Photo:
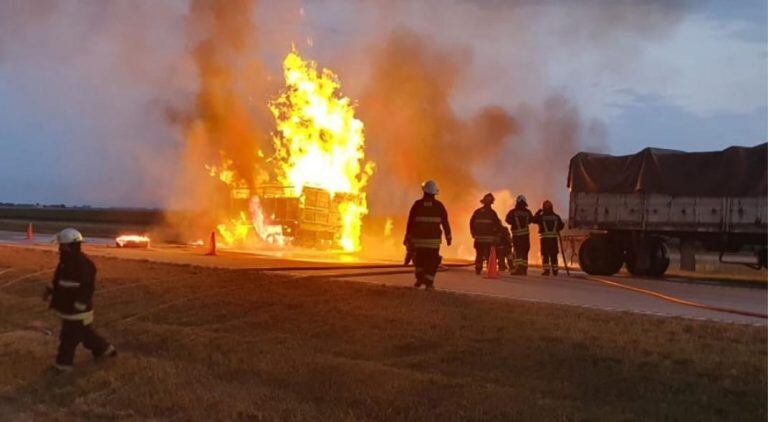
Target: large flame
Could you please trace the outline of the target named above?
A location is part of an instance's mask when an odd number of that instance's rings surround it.
[[[340,85],[335,74],[327,68],[318,73],[315,62],[303,60],[295,50],[286,56],[283,63],[286,91],[269,106],[276,120],[278,133],[274,138],[278,168],[278,177],[281,182],[295,188],[298,194],[307,186],[322,188],[334,195],[338,193],[346,194],[338,206],[342,224],[340,246],[347,251],[359,250],[362,219],[368,212],[366,196],[364,189],[373,170],[373,162],[364,162],[364,124],[354,116],[354,110],[349,99],[338,92]]]
[[[294,50],[285,57],[283,67],[286,87],[283,93],[268,105],[276,121],[277,132],[273,137],[275,155],[268,162],[273,163],[277,181],[299,197],[306,187],[323,189],[331,193],[331,205],[339,215],[338,247],[346,251],[360,250],[362,218],[369,212],[364,188],[373,172],[373,163],[364,159],[364,125],[355,115],[350,99],[340,94],[338,77],[327,68],[318,73],[316,62],[303,60]],[[218,166],[207,166],[209,173],[227,185],[233,199],[250,199],[248,210],[242,210],[234,217],[220,223],[217,228],[227,245],[245,241],[253,229],[262,240],[282,246],[286,242],[281,226],[270,224],[271,217],[264,215],[259,199],[246,181],[235,172],[232,159],[223,156]]]

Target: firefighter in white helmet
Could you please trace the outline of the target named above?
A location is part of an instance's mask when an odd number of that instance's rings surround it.
[[[508,212],[504,220],[510,225],[510,229],[512,233],[512,241],[514,252],[513,266],[510,269],[510,273],[518,275],[526,275],[528,267],[528,254],[530,249],[529,226],[532,222],[533,216],[528,207],[527,201],[524,195],[518,195],[516,199],[516,204],[514,208]]]
[[[69,228],[63,230],[56,235],[55,240],[59,245],[60,259],[54,275],[51,287],[47,287],[43,299],[49,301],[49,307],[55,311],[62,320],[59,345],[54,368],[60,372],[72,370],[75,350],[80,343],[91,352],[94,358],[113,357],[117,354],[116,349],[97,333],[93,328],[93,296],[95,288],[96,269],[94,264],[82,251],[83,236],[75,229]]]
[[[447,212],[443,204],[435,198],[439,191],[437,184],[431,180],[422,183],[423,197],[415,202],[410,210],[403,244],[412,252],[416,280],[415,287],[419,287],[423,284],[426,289],[433,289],[435,277],[441,259],[439,252],[444,230],[446,241],[449,247],[452,242],[451,229],[449,224]]]

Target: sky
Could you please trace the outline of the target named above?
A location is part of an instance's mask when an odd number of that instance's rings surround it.
[[[419,33],[467,63],[450,99],[459,115],[492,103],[510,111],[544,103],[554,94],[572,102],[589,133],[581,137],[579,149],[625,155],[650,146],[695,151],[722,149],[731,145],[755,145],[768,140],[768,40],[766,1],[762,0],[680,2],[681,7],[628,7],[615,16],[603,11],[601,0],[521,2],[459,0],[396,2],[317,0],[311,1],[262,2],[254,16],[260,41],[268,47],[259,52],[270,71],[278,74],[281,55],[294,43],[303,53],[336,71],[351,99],[364,92],[371,65],[369,49],[387,33],[404,27]],[[88,204],[96,206],[162,206],[171,186],[181,148],[177,129],[167,122],[167,105],[192,101],[196,87],[195,76],[184,59],[188,47],[183,20],[188,8],[186,0],[115,2],[104,3],[92,0],[0,0],[0,202]],[[566,161],[547,164],[566,168]]]

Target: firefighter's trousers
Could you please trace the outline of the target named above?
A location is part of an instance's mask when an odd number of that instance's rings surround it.
[[[72,366],[74,360],[75,350],[80,343],[91,352],[94,357],[100,357],[107,349],[110,344],[94,330],[91,324],[84,325],[82,321],[74,321],[62,320],[60,339],[56,361],[56,365],[62,369]]]
[[[558,255],[559,251],[557,238],[541,238],[541,244],[542,266],[545,271],[551,269],[554,273],[558,268]]]
[[[437,270],[441,260],[439,253],[439,248],[413,248],[413,254],[414,270],[417,283],[419,285],[423,284],[427,286],[433,286]]]
[[[530,244],[529,235],[525,235],[521,236],[513,236],[514,257],[513,262],[514,267],[519,271],[527,271],[528,265],[528,256],[530,249]]]
[[[513,261],[511,257],[509,257],[510,253],[511,253],[511,249],[510,245],[500,245],[496,247],[496,252],[498,264],[499,271],[504,271],[508,268],[514,267]]]
[[[474,247],[476,252],[475,263],[475,268],[477,273],[481,272],[483,268],[484,262],[488,262],[490,255],[490,250],[494,243],[479,242],[475,240]]]

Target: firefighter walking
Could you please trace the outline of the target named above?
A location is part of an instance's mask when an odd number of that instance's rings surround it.
[[[488,262],[491,248],[496,246],[499,240],[501,224],[500,220],[495,210],[491,207],[495,200],[494,196],[489,192],[479,201],[483,204],[479,209],[475,210],[470,219],[470,231],[474,241],[474,247],[476,252],[475,263],[475,270],[476,274],[481,274],[484,262]]]
[[[429,180],[422,184],[423,198],[415,201],[410,210],[403,244],[411,251],[416,281],[414,285],[417,289],[424,284],[426,289],[434,289],[434,282],[436,273],[441,260],[439,252],[444,230],[447,245],[450,246],[452,242],[451,230],[448,219],[447,211],[442,203],[435,198],[439,191],[436,182]]]
[[[94,317],[93,306],[93,297],[95,286],[96,266],[82,251],[83,236],[76,230],[69,228],[57,234],[55,240],[59,245],[60,259],[54,275],[51,287],[46,287],[43,299],[49,301],[49,307],[55,311],[61,320],[60,341],[54,367],[59,373],[72,370],[76,347],[81,343],[91,352],[94,358],[113,357],[117,355],[116,349],[97,333],[92,326]]]
[[[530,249],[529,226],[532,222],[533,216],[528,207],[526,199],[523,195],[517,195],[515,207],[509,211],[504,220],[510,225],[510,229],[512,233],[512,242],[514,250],[514,255],[513,262],[514,270],[510,268],[511,274],[518,275],[526,275],[528,267],[528,254]]]
[[[539,231],[543,271],[542,275],[547,276],[551,273],[554,277],[558,275],[558,255],[559,251],[558,244],[558,240],[559,232],[564,228],[564,224],[560,216],[553,211],[553,205],[551,201],[545,200],[542,205],[542,209],[538,210],[532,221],[538,225]]]

